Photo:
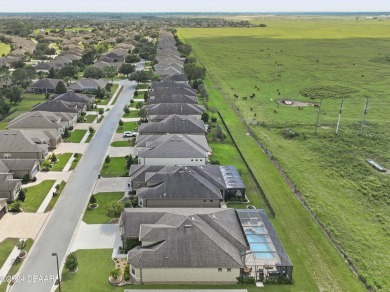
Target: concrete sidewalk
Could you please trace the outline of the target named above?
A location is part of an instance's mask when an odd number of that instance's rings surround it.
[[[112,157],[125,157],[126,155],[130,155],[130,154],[134,156],[135,154],[135,147],[110,147],[109,150],[109,156]]]

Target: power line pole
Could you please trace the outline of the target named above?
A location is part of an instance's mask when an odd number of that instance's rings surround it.
[[[317,131],[319,119],[321,106],[322,102],[322,97],[320,100],[320,103],[317,109],[317,117],[315,130],[315,134],[317,134]]]
[[[338,134],[339,126],[341,118],[341,116],[343,108],[343,102],[344,98],[342,98],[339,110],[339,114],[336,130],[336,134]]]
[[[365,122],[366,117],[368,110],[368,96],[366,99],[364,111],[364,115],[363,120],[361,126],[361,134],[363,134]]]

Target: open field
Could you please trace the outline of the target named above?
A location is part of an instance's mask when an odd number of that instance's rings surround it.
[[[7,55],[10,51],[10,45],[4,43],[0,43],[0,57],[4,55]]]
[[[367,283],[375,289],[389,290],[390,283],[384,271],[389,268],[390,255],[388,251],[390,218],[388,191],[390,187],[390,176],[378,173],[365,162],[365,158],[372,158],[389,168],[390,158],[388,147],[390,139],[388,111],[390,101],[387,96],[389,63],[386,57],[390,47],[387,31],[390,27],[390,22],[358,21],[350,19],[324,20],[268,20],[266,28],[208,29],[179,29],[179,35],[192,45],[196,55],[207,68],[212,82],[207,83],[209,90],[218,93],[214,86],[218,86],[226,97],[237,108],[248,124],[255,123],[250,129],[268,149],[302,194],[305,200],[337,243],[351,260]],[[291,256],[294,264],[302,260],[302,266],[295,269],[306,268],[309,277],[313,277],[320,288],[327,276],[313,265],[307,257],[314,256],[315,251],[311,249],[310,244],[298,237],[293,240],[291,226],[301,229],[311,226],[306,232],[309,241],[321,248],[328,245],[326,238],[313,229],[313,223],[308,220],[282,222],[286,212],[301,212],[295,204],[286,203],[294,199],[286,184],[271,176],[267,170],[269,162],[251,153],[249,160],[277,213],[274,223],[288,250],[297,249],[296,254]],[[215,105],[222,113],[230,129],[243,150],[250,144],[244,136],[246,129],[237,125],[224,113],[230,110],[221,99]],[[329,269],[329,277],[342,270],[347,280],[353,283],[352,274],[347,275],[344,267],[335,268],[331,261],[341,263],[339,256],[333,249],[332,254],[315,255],[324,265],[321,270]],[[278,99],[291,99],[309,103],[319,103],[320,99],[308,99],[311,97],[323,97],[319,122],[318,135],[313,134],[318,110],[314,106],[292,107],[277,104]],[[359,135],[365,97],[369,97],[369,107],[364,135]],[[335,135],[341,97],[345,98],[339,134]],[[333,279],[333,290],[343,290],[347,281]],[[284,138],[283,133],[286,128],[298,133],[298,137],[291,139]],[[296,287],[302,279],[295,274]],[[301,241],[299,249],[295,240]],[[300,254],[301,260],[293,259]],[[255,93],[254,99],[248,97]],[[282,185],[271,186],[277,182]]]

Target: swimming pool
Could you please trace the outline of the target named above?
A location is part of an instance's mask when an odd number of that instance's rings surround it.
[[[255,234],[250,230],[246,230],[246,232],[245,233],[251,249],[255,258],[260,260],[263,259],[263,260],[268,259],[274,259],[273,255],[270,251],[271,251],[269,244],[268,244],[266,239],[267,239],[265,235]],[[261,227],[255,227],[258,228],[263,228]]]

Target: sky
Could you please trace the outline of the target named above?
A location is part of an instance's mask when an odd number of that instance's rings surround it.
[[[3,0],[0,12],[260,12],[319,12],[323,11],[328,12],[347,12],[390,11],[390,0],[234,0],[223,0],[221,1],[211,0],[113,0],[109,1],[105,0],[13,0],[9,1]]]

